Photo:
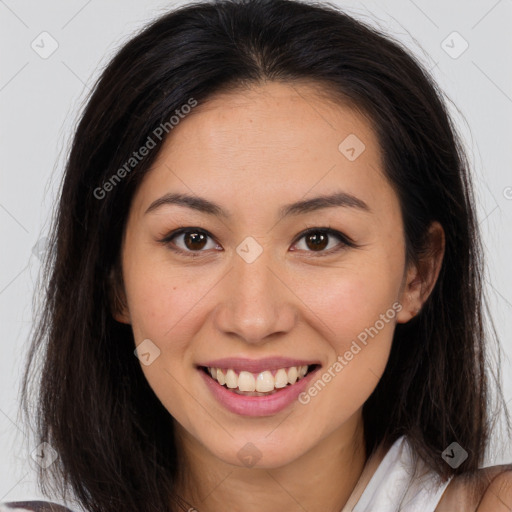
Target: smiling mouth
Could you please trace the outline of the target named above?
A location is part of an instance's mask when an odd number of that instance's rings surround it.
[[[246,371],[237,371],[227,368],[225,369],[201,366],[200,369],[219,384],[228,390],[239,395],[250,396],[266,396],[274,394],[288,387],[292,386],[307,375],[320,367],[319,363],[310,365],[294,366],[272,370],[266,370],[259,373],[254,373]]]

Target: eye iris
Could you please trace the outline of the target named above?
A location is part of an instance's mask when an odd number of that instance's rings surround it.
[[[184,234],[184,242],[188,249],[193,250],[199,250],[203,248],[206,242],[206,238],[205,234],[191,231]],[[199,246],[195,245],[199,243]]]
[[[185,246],[192,251],[198,251],[203,249],[207,240],[207,236],[203,233],[194,231],[188,231],[183,234]],[[327,247],[329,235],[325,232],[317,231],[305,235],[306,243],[309,249],[312,249],[319,252]]]
[[[328,244],[328,235],[320,232],[316,232],[306,235],[306,243],[308,246],[308,248],[318,249],[323,250]],[[310,246],[309,242],[312,242],[312,246]]]

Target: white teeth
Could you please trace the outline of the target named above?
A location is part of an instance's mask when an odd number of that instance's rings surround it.
[[[241,371],[238,380],[238,387],[240,391],[255,391],[256,387],[255,379],[252,373],[245,371]]]
[[[223,371],[221,369],[217,369],[217,373],[216,377],[219,384],[224,385],[225,383],[225,379]]]
[[[308,365],[302,366],[278,369],[274,375],[268,370],[261,372],[257,375],[247,371],[241,371],[239,375],[232,369],[223,370],[219,368],[208,368],[209,374],[222,385],[230,389],[237,389],[243,392],[271,392],[275,389],[285,388],[288,384],[292,385],[305,376],[308,370]]]
[[[298,376],[298,372],[296,367],[290,367],[288,371],[288,381],[290,384],[294,384],[296,381]]]
[[[275,379],[275,387],[279,389],[279,388],[283,388],[288,384],[288,380],[287,373],[285,369],[280,369],[276,372]]]
[[[258,374],[256,381],[256,391],[260,392],[264,392],[273,391],[274,387],[275,380],[270,371],[265,371]]]
[[[227,387],[231,389],[237,388],[238,386],[238,378],[236,374],[233,369],[228,369],[225,376],[225,382]]]

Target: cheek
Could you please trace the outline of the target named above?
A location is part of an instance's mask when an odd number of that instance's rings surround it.
[[[392,325],[396,314],[392,306],[399,296],[400,274],[389,268],[379,268],[366,265],[363,270],[348,269],[337,275],[333,274],[324,283],[313,286],[304,286],[301,296],[305,298],[304,303],[309,304],[325,325],[326,332],[331,333],[327,337],[334,339],[342,350],[348,339],[354,339],[361,333],[376,323],[378,331],[384,331],[388,334],[388,327]],[[382,314],[386,318],[382,322]]]
[[[402,308],[398,301],[401,274],[399,265],[382,263],[396,260],[376,258],[374,264],[370,258],[361,258],[358,265],[349,265],[328,280],[328,285],[303,288],[306,303],[310,304],[318,317],[315,321],[316,329],[322,331],[325,339],[330,344],[327,364],[318,377],[319,381],[311,390],[313,395],[318,394],[318,399],[313,396],[305,396],[304,401],[315,399],[320,414],[324,414],[334,422],[339,421],[354,412],[365,402],[376,386],[386,366],[391,348],[397,313]],[[339,412],[333,415],[333,407]],[[331,390],[323,393],[323,388]]]
[[[322,300],[316,304],[322,312],[316,322],[317,327],[321,323],[328,326],[328,330],[324,327],[325,338],[331,348],[327,362],[301,398],[301,404],[312,404],[315,409],[315,418],[307,428],[318,428],[318,424],[323,424],[326,432],[345,421],[359,410],[374,390],[385,369],[391,348],[397,313],[402,307],[396,300],[397,293],[394,281],[376,277],[371,271],[362,276],[352,275],[332,281],[328,293],[324,292]]]
[[[178,342],[164,348],[179,349],[179,340],[182,336],[174,335],[193,328],[192,323],[196,309],[207,289],[214,285],[214,278],[203,274],[200,279],[194,278],[193,270],[180,268],[169,263],[164,254],[155,255],[145,254],[135,249],[126,260],[125,273],[125,286],[132,325],[137,342],[142,339],[149,338],[162,345],[169,344],[166,340],[173,339]]]
[[[141,368],[147,381],[166,409],[181,418],[188,411],[190,394],[182,392],[187,381],[192,363],[189,349],[197,331],[198,306],[201,298],[205,293],[203,285],[207,285],[206,279],[195,283],[169,267],[139,260],[137,268],[145,270],[133,272],[125,279],[125,284],[134,337],[137,345],[148,339],[156,345],[158,355],[149,365],[145,365],[141,358]]]

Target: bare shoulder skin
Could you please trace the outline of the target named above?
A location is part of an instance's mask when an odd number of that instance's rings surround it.
[[[512,464],[483,468],[472,474],[455,477],[447,488],[435,512],[512,512]]]

